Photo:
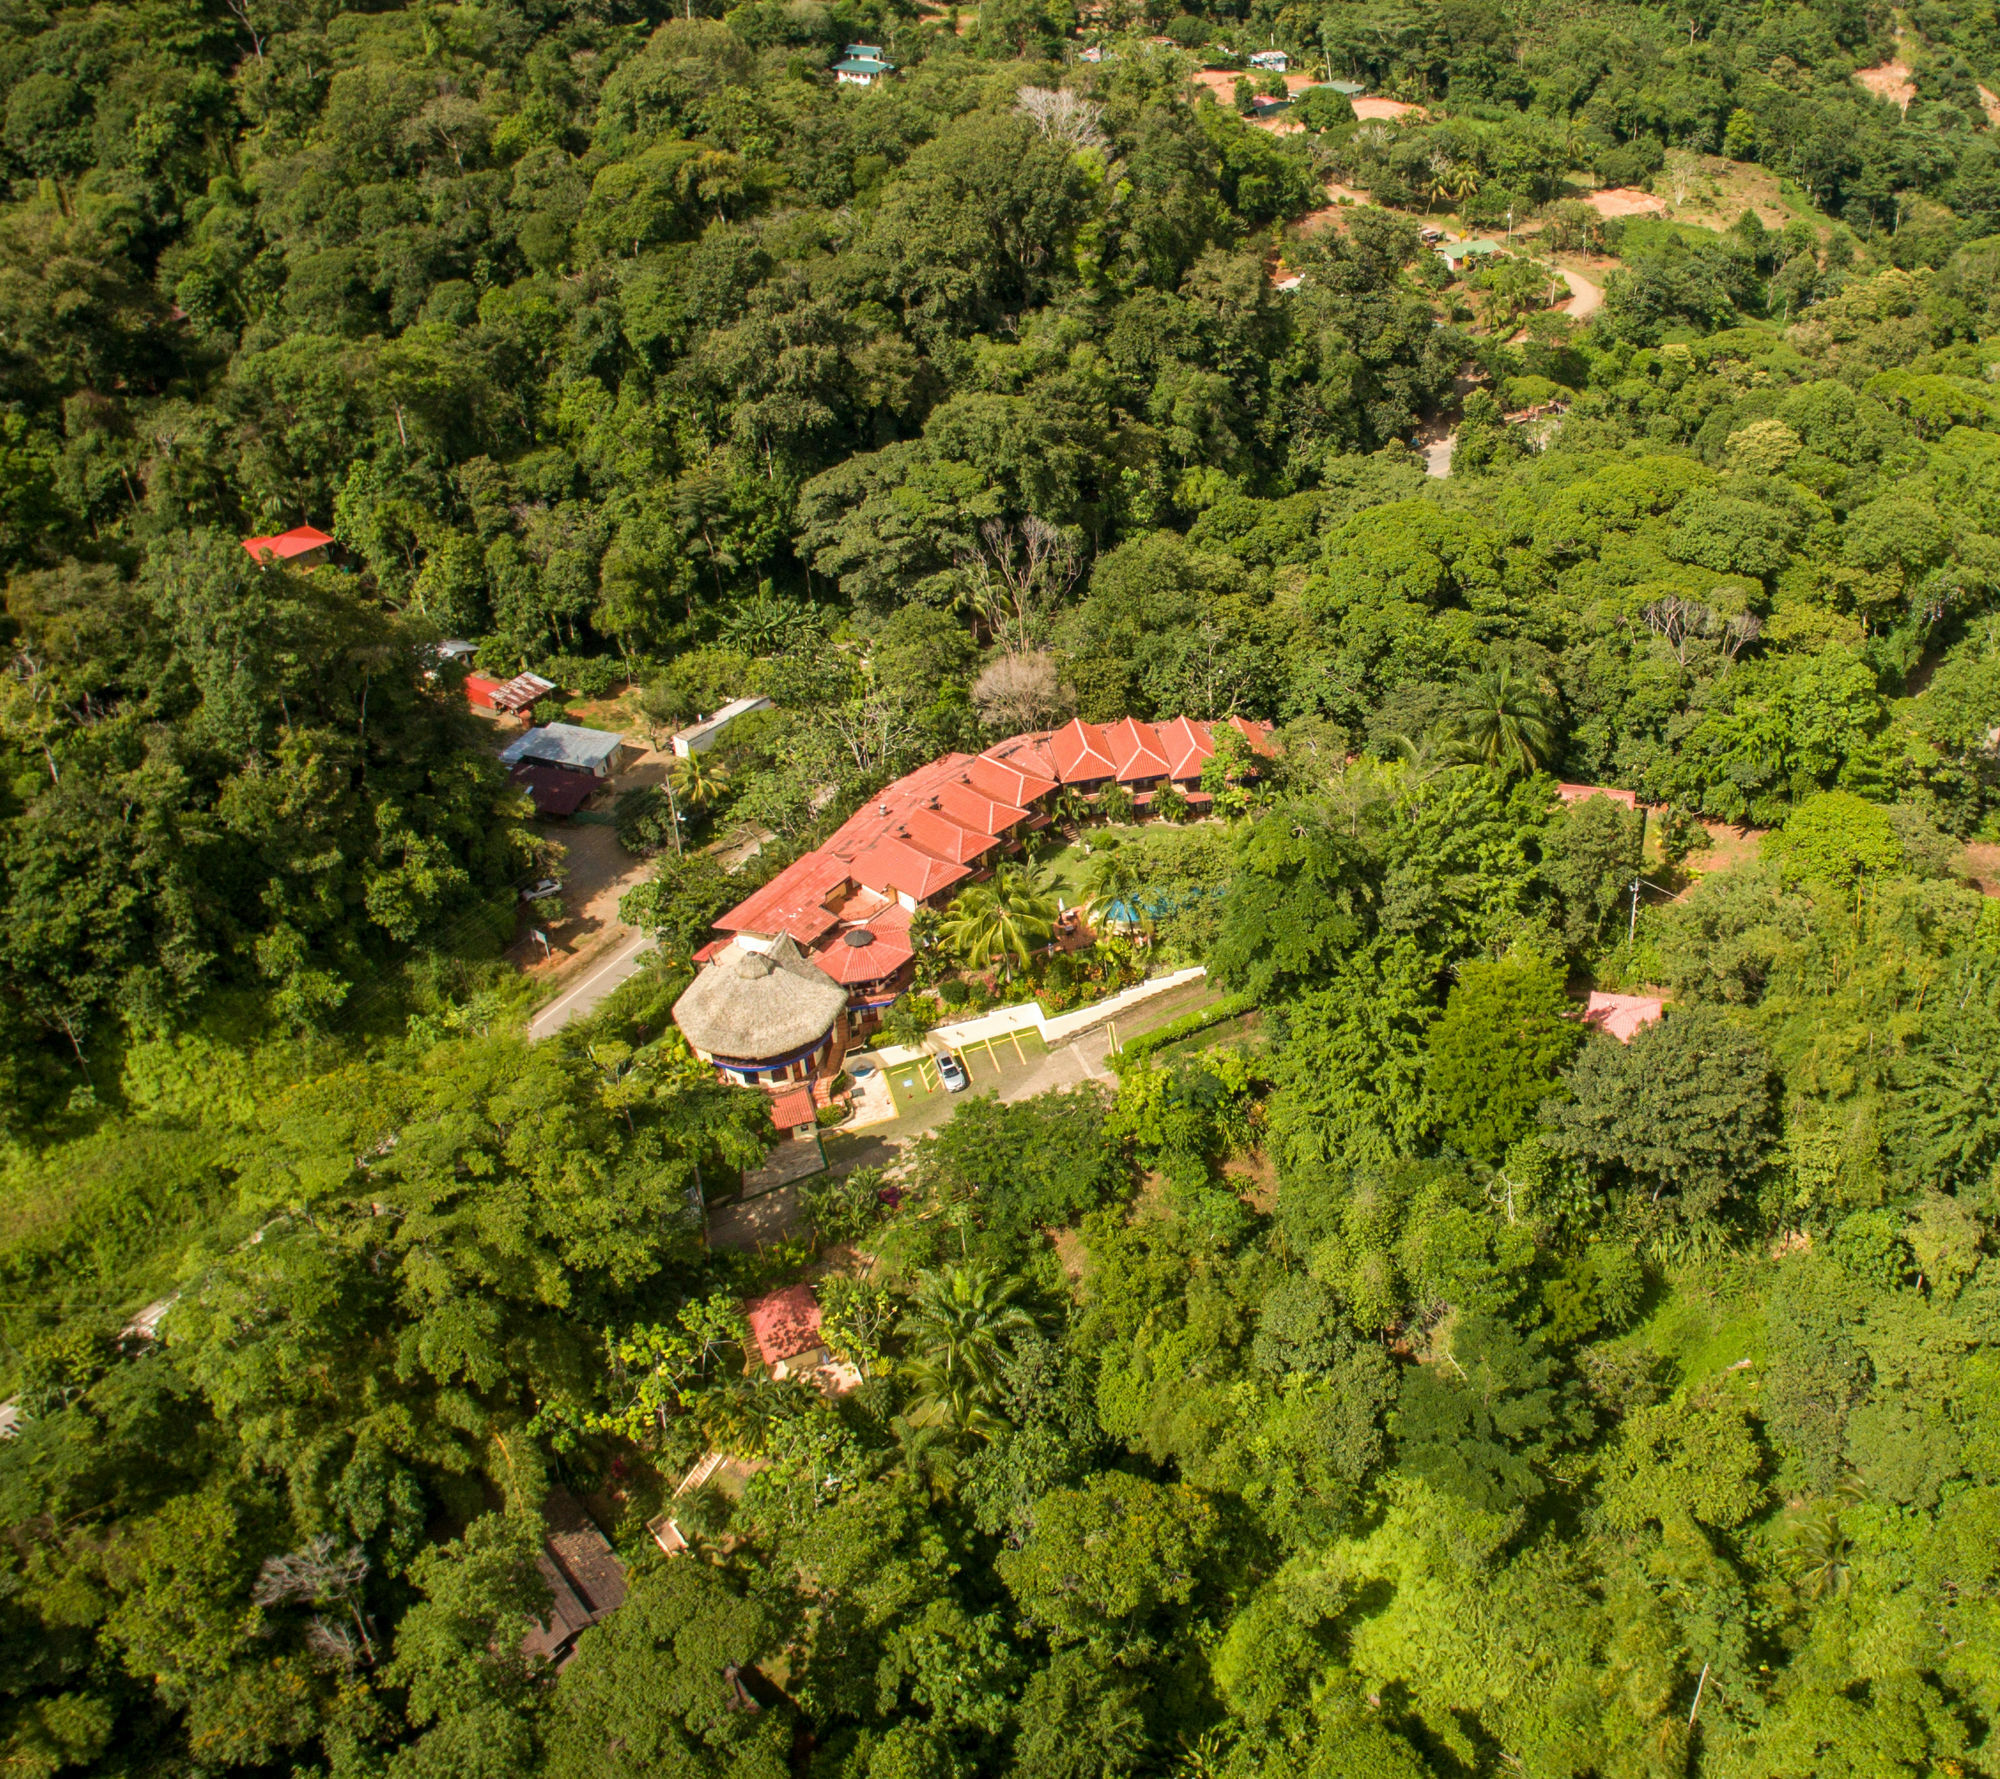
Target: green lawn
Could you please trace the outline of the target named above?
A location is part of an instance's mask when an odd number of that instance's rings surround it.
[[[1066,845],[1036,863],[1049,874],[1059,893],[1073,905],[1081,898],[1082,874],[1090,856],[1083,849],[1087,845],[1100,849],[1106,841],[1115,840],[1122,845],[1128,844],[1148,830],[1137,824],[1090,829],[1079,842]]]

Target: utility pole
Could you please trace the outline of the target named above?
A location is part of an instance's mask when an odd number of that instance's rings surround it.
[[[662,783],[668,798],[677,858],[682,857],[681,820],[669,775],[663,778]]]
[[[1631,887],[1631,910],[1628,925],[1628,947],[1634,942],[1636,931],[1636,912],[1641,880],[1636,876]]]

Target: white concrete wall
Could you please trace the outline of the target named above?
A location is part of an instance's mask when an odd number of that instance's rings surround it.
[[[1097,1024],[1117,1018],[1131,1007],[1206,975],[1205,966],[1195,966],[1162,976],[1146,979],[1105,999],[1051,1018],[1044,1016],[1036,1001],[995,1009],[968,1020],[942,1024],[930,1036],[954,1051],[969,1043],[1004,1037],[1012,1031],[1034,1029],[1052,1047]],[[880,1048],[875,1053],[886,1068],[900,1067],[932,1052],[935,1044],[919,1049],[893,1045]]]

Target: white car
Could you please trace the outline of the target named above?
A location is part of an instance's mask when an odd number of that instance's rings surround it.
[[[963,1091],[969,1086],[969,1076],[960,1061],[948,1052],[938,1054],[936,1060],[940,1077],[946,1090],[952,1093]]]

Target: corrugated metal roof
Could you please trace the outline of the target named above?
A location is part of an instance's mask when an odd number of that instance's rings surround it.
[[[503,764],[514,765],[525,761],[593,771],[610,760],[626,739],[623,735],[562,723],[552,723],[529,731],[508,745],[499,756]]]

